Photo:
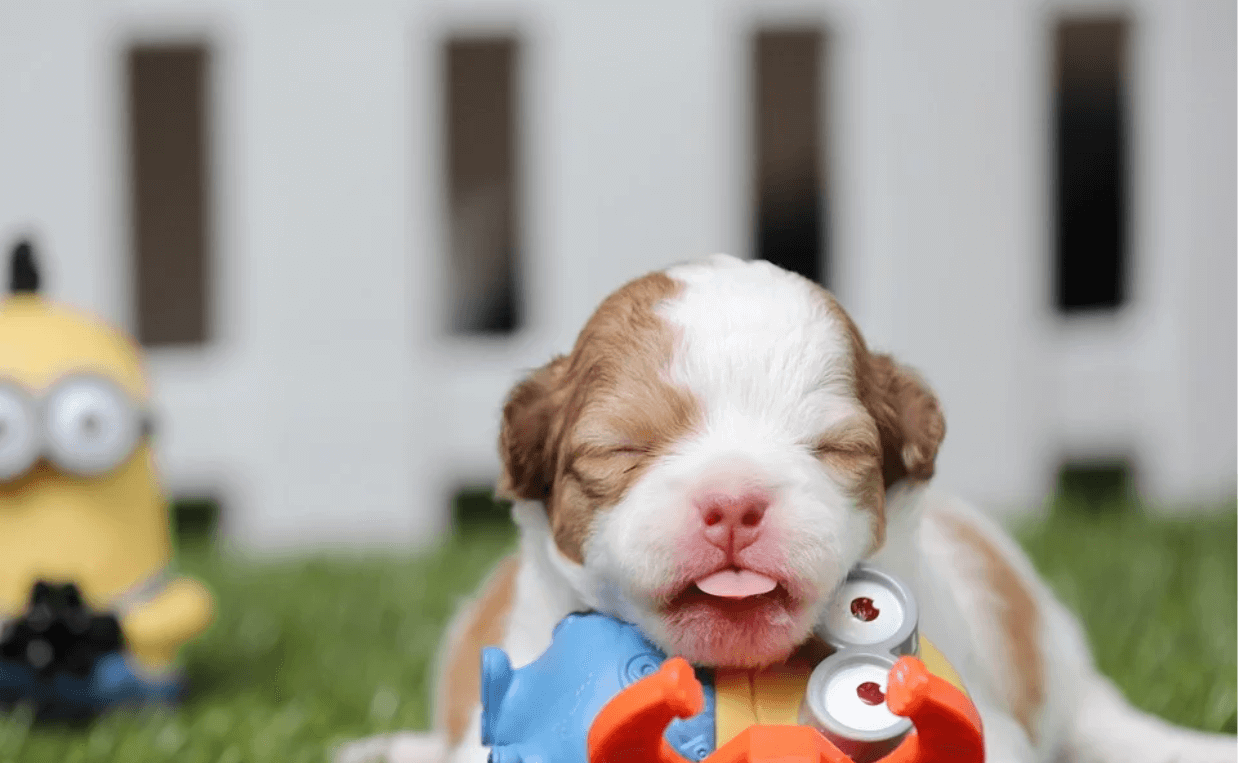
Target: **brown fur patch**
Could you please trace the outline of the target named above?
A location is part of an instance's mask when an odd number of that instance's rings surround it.
[[[906,478],[922,481],[930,479],[934,475],[936,455],[945,434],[945,422],[938,400],[916,372],[899,364],[889,355],[869,354],[860,386],[862,400],[877,421],[882,443],[884,481],[887,486]]]
[[[596,512],[617,503],[658,454],[670,443],[683,436],[696,422],[700,411],[691,394],[668,383],[665,373],[673,352],[674,334],[656,313],[657,304],[676,295],[680,286],[664,273],[653,273],[627,284],[604,300],[581,332],[571,354],[554,360],[516,387],[505,406],[499,445],[505,468],[499,487],[506,497],[545,501],[557,546],[570,560],[582,561],[584,543]]]
[[[818,291],[827,311],[843,329],[851,346],[854,393],[872,420],[854,423],[845,437],[826,436],[819,451],[828,463],[853,477],[854,491],[860,506],[867,507],[875,516],[875,550],[884,543],[886,521],[884,500],[885,489],[904,479],[926,480],[932,477],[937,453],[945,434],[944,417],[936,397],[915,372],[897,363],[888,355],[872,353],[855,323],[830,292],[818,286]],[[831,439],[840,444],[831,447]]]
[[[929,387],[915,371],[898,363],[889,355],[872,353],[852,319],[830,293],[820,289],[828,310],[840,323],[849,336],[852,348],[856,395],[875,420],[881,444],[883,478],[886,488],[905,478],[925,481],[933,476],[936,456],[945,435],[945,421],[939,402]]]
[[[1010,681],[1006,698],[1011,712],[1034,743],[1037,738],[1035,721],[1043,704],[1045,695],[1043,658],[1036,639],[1040,615],[1032,593],[996,547],[975,527],[954,517],[945,517],[945,522],[959,541],[973,550],[981,561],[986,579],[992,587],[1000,607],[994,614],[1001,626],[1010,668]]]
[[[549,497],[551,484],[554,478],[554,444],[549,440],[566,399],[567,389],[564,379],[568,365],[568,357],[558,356],[530,375],[510,392],[504,406],[499,437],[499,448],[504,467],[495,491],[499,497],[511,499],[544,500]]]
[[[501,645],[514,598],[519,559],[515,554],[502,560],[481,587],[479,597],[464,607],[457,616],[457,620],[445,638],[446,658],[439,680],[434,704],[437,715],[437,727],[446,734],[448,745],[453,747],[461,742],[467,734],[473,712],[479,704],[481,680],[480,670],[481,652],[484,647]]]

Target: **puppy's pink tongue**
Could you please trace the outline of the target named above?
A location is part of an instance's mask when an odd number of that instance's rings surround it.
[[[739,599],[771,592],[777,585],[777,581],[764,575],[746,570],[723,570],[696,581],[696,586],[705,593],[714,596],[728,598]]]

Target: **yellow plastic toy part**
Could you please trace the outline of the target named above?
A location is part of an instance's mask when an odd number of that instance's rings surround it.
[[[970,699],[970,696],[961,678],[953,666],[933,643],[921,636],[919,658],[930,673],[945,680],[959,690]]]
[[[807,686],[813,665],[804,665],[797,669],[787,666],[776,666],[760,671],[720,669],[715,672],[715,730],[716,746],[721,747],[752,725],[798,725],[800,708]],[[920,658],[929,672],[945,680],[966,694],[966,690],[957,672],[940,651],[927,639],[920,637]]]
[[[144,669],[157,672],[173,661],[180,646],[202,632],[214,618],[214,606],[210,594],[198,581],[188,578],[179,578],[173,581],[154,599],[131,608],[121,622],[128,648]]]

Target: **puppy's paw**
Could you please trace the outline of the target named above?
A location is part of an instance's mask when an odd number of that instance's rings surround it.
[[[356,740],[340,747],[335,754],[334,763],[446,763],[447,751],[445,740],[438,734],[427,732],[399,732]]]

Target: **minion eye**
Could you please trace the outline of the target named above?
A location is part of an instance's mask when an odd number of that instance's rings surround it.
[[[129,456],[143,433],[139,414],[122,391],[106,380],[90,377],[74,377],[61,382],[51,391],[46,400],[45,417],[48,457],[63,470],[85,476],[98,475],[115,468]]]
[[[23,475],[39,457],[40,442],[34,405],[28,396],[15,386],[0,382],[0,481],[11,480]]]

